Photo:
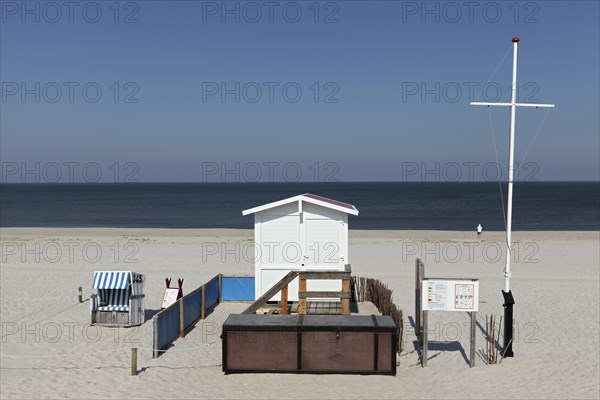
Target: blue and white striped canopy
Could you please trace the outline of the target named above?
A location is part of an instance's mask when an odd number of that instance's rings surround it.
[[[127,289],[130,283],[131,271],[98,271],[94,273],[94,279],[92,288],[97,289]]]

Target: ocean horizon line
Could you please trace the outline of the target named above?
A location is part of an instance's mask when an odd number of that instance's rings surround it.
[[[403,184],[449,184],[472,183],[508,183],[508,180],[474,180],[452,181],[362,181],[355,181],[345,180],[322,182],[317,182],[308,180],[295,182],[285,181],[243,182],[210,182],[188,181],[142,181],[120,182],[0,182],[0,185],[102,185],[113,184],[117,185],[138,184],[198,184],[221,185],[229,185],[242,184],[246,185],[261,184],[313,184],[318,185],[341,184],[352,184],[356,183],[365,184],[375,184],[379,183],[386,184],[394,183]],[[600,183],[600,180],[533,180],[521,181],[515,180],[514,184],[533,183]]]
[[[249,227],[244,228],[236,227],[217,226],[205,227],[196,227],[184,226],[180,227],[172,226],[168,227],[162,226],[119,226],[85,225],[77,226],[73,225],[61,226],[57,225],[39,226],[4,226],[0,224],[0,229],[25,229],[29,230],[40,229],[88,229],[92,230],[97,229],[134,230],[150,229],[153,230],[169,230],[173,231],[178,230],[186,231],[197,230],[220,230],[245,231],[254,232],[254,227]],[[435,232],[474,233],[475,229],[470,230],[460,229],[450,229],[412,228],[408,229],[394,228],[357,228],[349,227],[349,231],[390,232]],[[558,229],[554,230],[532,229],[531,230],[525,229],[512,230],[513,233],[536,233],[565,232],[572,233],[576,232],[589,233],[600,232],[600,228],[596,229]],[[487,233],[501,233],[506,230],[489,229],[482,232]]]

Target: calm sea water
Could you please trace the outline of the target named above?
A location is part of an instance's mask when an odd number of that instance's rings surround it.
[[[350,218],[350,229],[473,230],[479,222],[487,230],[505,230],[499,187],[495,182],[480,183],[226,183],[145,183],[123,184],[0,184],[0,227],[150,227],[173,228],[253,228],[253,216],[242,217],[241,210],[307,192],[355,204],[360,212],[359,216]],[[600,230],[600,184],[596,182],[523,182],[515,184],[513,226],[515,230]]]

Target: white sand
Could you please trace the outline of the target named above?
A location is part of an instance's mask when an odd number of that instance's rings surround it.
[[[254,274],[250,251],[245,250],[254,237],[250,230],[78,229],[5,228],[0,231],[2,242],[0,293],[2,328],[0,398],[281,398],[599,398],[599,375],[600,232],[517,232],[514,236],[518,250],[513,270],[516,328],[515,357],[496,365],[485,365],[479,357],[471,370],[466,361],[469,351],[466,313],[433,313],[430,322],[430,342],[430,356],[439,353],[424,370],[416,365],[419,358],[409,321],[414,315],[414,262],[417,255],[425,260],[427,276],[480,278],[480,323],[488,312],[502,315],[503,257],[495,253],[503,248],[502,233],[485,233],[480,243],[473,232],[351,231],[350,256],[354,275],[379,277],[394,290],[396,303],[404,310],[406,325],[405,346],[396,377],[376,376],[242,374],[225,376],[221,371],[220,324],[229,313],[242,311],[246,305],[234,303],[223,304],[159,359],[151,359],[151,322],[136,329],[89,328],[89,303],[76,304],[77,286],[84,286],[84,299],[90,298],[93,270],[133,270],[147,275],[146,309],[160,309],[165,277],[183,278],[186,293],[220,272],[226,274]],[[203,243],[226,243],[235,254],[203,256]],[[140,347],[138,365],[143,371],[136,377],[129,376],[131,346]],[[485,347],[479,329],[478,349]]]

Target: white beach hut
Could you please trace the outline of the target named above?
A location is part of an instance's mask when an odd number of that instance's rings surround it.
[[[345,265],[349,264],[348,253],[348,214],[358,215],[358,211],[353,205],[307,193],[242,211],[243,215],[255,214],[255,295],[257,299],[290,271],[345,271]],[[307,291],[341,291],[341,284],[339,280],[318,280],[308,282]],[[288,301],[298,301],[298,279],[290,283]],[[279,294],[270,300],[279,301]]]
[[[95,324],[109,326],[135,326],[143,324],[145,319],[145,296],[144,292],[145,276],[141,274],[130,271],[95,271],[92,288],[97,290],[97,294],[93,294],[90,299],[91,319],[91,325]]]

